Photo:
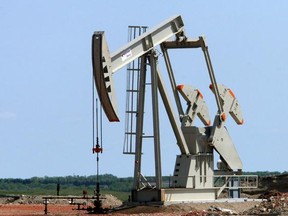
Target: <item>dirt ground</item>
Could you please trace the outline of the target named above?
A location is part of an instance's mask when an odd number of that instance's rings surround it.
[[[161,216],[168,215],[184,216],[205,215],[281,215],[288,215],[288,175],[282,175],[280,176],[268,177],[262,178],[259,182],[259,188],[254,190],[243,191],[242,197],[247,197],[246,201],[238,202],[230,202],[226,201],[222,202],[204,203],[192,203],[174,204],[166,206],[141,206],[125,208],[121,208],[121,201],[111,195],[105,195],[103,202],[103,208],[115,209],[107,213],[114,216],[121,215]],[[0,197],[0,216],[17,216],[44,215],[44,206],[42,196],[26,196],[22,195],[20,196]],[[73,205],[66,199],[58,199],[49,201],[48,208],[48,215],[59,216],[64,215],[79,216],[88,214],[86,210],[88,206],[93,206],[90,200],[80,203],[84,205]],[[261,201],[253,201],[253,199],[264,199]]]
[[[244,203],[203,203],[185,204],[181,204],[166,206],[139,206],[123,210],[109,212],[108,215],[133,215],[152,216],[177,215],[181,216],[196,215],[208,215],[213,212],[215,216],[217,212],[222,215],[224,213],[219,209],[224,209],[229,210],[230,214],[239,214],[244,210],[248,210],[252,208],[260,202],[246,202]],[[14,215],[17,216],[40,215],[44,215],[44,204],[0,204],[0,216],[10,216]],[[87,210],[77,210],[77,206],[73,206],[66,204],[49,204],[48,207],[48,215],[60,216],[61,215],[69,215],[73,216],[88,215]]]

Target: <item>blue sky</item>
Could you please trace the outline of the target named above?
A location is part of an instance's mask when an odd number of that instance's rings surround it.
[[[94,31],[104,30],[111,53],[127,43],[127,26],[132,25],[146,25],[151,27],[174,15],[181,15],[184,21],[186,34],[193,39],[201,35],[206,36],[217,81],[230,87],[238,98],[243,112],[245,122],[243,126],[236,125],[231,117],[226,124],[244,165],[244,171],[255,171],[259,170],[280,171],[288,170],[287,144],[288,116],[286,110],[288,104],[287,77],[288,70],[287,57],[288,44],[287,15],[288,1],[183,1],[177,4],[167,1],[134,1],[130,0],[118,1],[109,0],[105,1],[47,0],[40,1],[32,0],[1,0],[0,5],[0,132],[0,178],[43,176],[92,175],[96,172],[96,159],[92,152],[91,96],[92,92],[91,37]],[[119,176],[133,176],[133,157],[122,154],[125,126],[124,122],[126,77],[124,68],[114,75],[121,122],[112,124],[103,119],[103,142],[104,152],[100,157],[100,172],[113,174]],[[187,83],[199,88],[205,96],[212,118],[217,110],[213,96],[208,87],[210,83],[202,52],[198,51],[180,51],[173,53],[171,57],[177,84]],[[165,113],[161,112],[161,131],[162,167],[163,175],[172,175],[176,156],[179,152]],[[147,144],[144,148],[143,162],[143,175],[153,175],[153,151],[152,144]],[[160,67],[165,75],[165,66],[160,62]]]

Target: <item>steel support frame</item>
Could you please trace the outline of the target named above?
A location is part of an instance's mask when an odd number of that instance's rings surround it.
[[[215,77],[214,72],[207,45],[203,36],[199,36],[198,40],[191,40],[187,39],[187,40],[181,42],[175,41],[166,41],[161,44],[162,51],[166,54],[163,56],[169,60],[167,49],[171,49],[194,48],[201,48],[203,52],[211,83],[214,90],[214,94],[218,109],[217,113],[215,116],[211,132],[208,141],[211,146],[214,146],[215,150],[221,155],[225,155],[225,163],[227,163],[229,169],[233,170],[237,169],[238,171],[242,171],[242,163],[239,157],[235,147],[233,144],[225,127],[225,119],[222,118],[222,115],[225,114],[222,102],[221,103],[220,95],[217,82]],[[223,132],[226,136],[227,140],[230,140],[229,147],[221,145],[221,143],[219,140],[219,136],[223,134]],[[172,67],[168,65],[167,69],[171,69],[172,72]],[[178,99],[175,96],[176,104]],[[166,59],[166,64],[169,63]],[[229,158],[227,161],[226,158]],[[173,89],[173,83],[172,86]]]
[[[142,140],[143,128],[144,114],[145,94],[145,87],[146,89],[145,81],[146,83],[147,59],[148,57],[146,53],[145,55],[141,56],[141,68],[139,85],[140,85],[139,91],[138,104],[137,110],[138,110],[136,122],[136,127],[135,148],[135,157],[134,174],[134,178],[133,189],[136,191],[140,189],[141,168],[141,164],[142,162],[141,158],[142,152]]]
[[[223,113],[223,107],[221,103],[220,98],[219,92],[215,76],[210,57],[208,50],[208,46],[206,44],[204,36],[200,36],[198,40],[188,40],[183,41],[180,43],[176,41],[167,41],[162,43],[161,46],[162,50],[164,53],[165,60],[166,62],[166,66],[168,63],[167,69],[173,70],[172,69],[170,63],[166,59],[166,57],[169,61],[167,50],[170,49],[192,48],[202,48],[209,75],[212,85],[215,90],[215,97],[218,109],[218,111],[219,115]],[[177,101],[176,99],[176,103],[178,103]]]
[[[160,190],[162,186],[161,187],[162,178],[161,163],[160,140],[159,118],[158,99],[158,86],[157,63],[157,58],[154,51],[151,51],[141,57],[141,68],[140,83],[139,96],[138,111],[136,127],[136,138],[135,155],[134,178],[133,191],[140,191],[141,170],[142,154],[142,147],[144,114],[145,93],[146,85],[145,87],[147,69],[146,65],[148,59],[150,63],[151,75],[151,86],[152,102],[153,124],[154,149],[155,168],[156,190]]]
[[[156,189],[159,190],[161,189],[162,174],[161,167],[161,159],[160,142],[160,138],[159,119],[158,98],[158,75],[157,66],[158,58],[156,55],[155,51],[153,50],[150,55],[151,73],[151,83],[152,103],[153,121],[154,141],[154,151],[155,169],[156,185]]]

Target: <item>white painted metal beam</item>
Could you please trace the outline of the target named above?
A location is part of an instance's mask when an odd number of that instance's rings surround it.
[[[120,121],[117,111],[116,99],[116,95],[114,91],[113,77],[112,76],[114,72],[115,72],[129,63],[148,52],[156,46],[160,44],[174,35],[179,34],[183,32],[184,25],[181,16],[173,16],[150,30],[131,41],[126,45],[121,48],[110,56],[109,50],[105,38],[104,32],[99,31],[94,33],[92,39],[92,56],[93,70],[94,78],[100,100],[105,113],[109,121]]]
[[[131,41],[127,44],[119,49],[115,52],[111,54],[111,69],[113,73],[115,72],[132,61],[146,53],[155,47],[173,36],[178,33],[183,31],[184,24],[180,15],[177,16],[174,16],[166,20],[153,28],[152,28],[138,37]]]

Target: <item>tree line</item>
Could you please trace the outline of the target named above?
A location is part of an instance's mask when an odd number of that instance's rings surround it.
[[[81,195],[84,189],[90,193],[88,194],[93,194],[95,190],[97,179],[97,175],[86,176],[72,175],[74,176],[56,177],[34,177],[26,179],[16,178],[4,178],[0,179],[0,195],[7,194],[19,194],[52,195],[56,193],[57,184],[59,187],[61,195]],[[120,178],[110,174],[98,175],[98,180],[100,184],[100,189],[103,191],[126,193],[127,194],[131,191],[133,184],[133,177]],[[287,174],[288,172],[281,172],[259,171],[257,172],[245,172],[242,174],[248,175],[269,176],[274,175]],[[167,183],[169,180],[169,176],[165,176],[162,180]],[[153,179],[153,177],[147,177],[147,180]]]
[[[41,177],[34,177],[26,179],[16,178],[6,178],[0,179],[0,194],[11,193],[22,193],[35,194],[41,192],[41,194],[48,194],[52,191],[56,191],[57,185],[63,193],[68,196],[69,193],[82,192],[82,190],[94,190],[96,185],[97,179],[96,175],[87,176],[83,176],[73,175],[74,176],[56,177],[47,177],[49,176]],[[104,190],[127,192],[131,190],[133,181],[132,177],[123,178],[119,178],[110,174],[99,175],[98,180],[101,187]]]

